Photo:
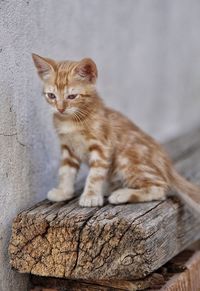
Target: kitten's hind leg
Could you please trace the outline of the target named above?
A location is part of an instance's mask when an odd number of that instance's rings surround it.
[[[166,190],[164,187],[158,186],[151,186],[147,188],[135,189],[129,188],[125,188],[119,189],[113,192],[108,199],[111,204],[121,204],[129,202],[141,202],[157,200],[164,200],[165,198]]]

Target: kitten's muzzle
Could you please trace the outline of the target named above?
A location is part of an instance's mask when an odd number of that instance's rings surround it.
[[[61,113],[63,113],[65,110],[65,108],[57,108],[57,110]]]

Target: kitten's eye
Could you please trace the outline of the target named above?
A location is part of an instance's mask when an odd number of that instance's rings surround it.
[[[56,96],[52,93],[47,93],[48,98],[54,100],[52,99],[56,99]]]
[[[67,98],[68,99],[70,99],[71,100],[76,98],[78,96],[75,94],[70,94],[72,95],[68,95]]]

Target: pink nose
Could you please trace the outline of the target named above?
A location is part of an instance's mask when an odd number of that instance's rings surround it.
[[[58,110],[61,114],[62,113],[66,110],[63,108],[58,108]]]

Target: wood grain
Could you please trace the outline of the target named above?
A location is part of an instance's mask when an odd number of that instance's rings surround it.
[[[141,203],[117,206],[106,205],[100,208],[83,208],[78,206],[77,198],[67,203],[53,203],[46,200],[19,214],[13,222],[12,235],[9,249],[12,267],[19,271],[44,276],[51,276],[63,278],[91,280],[133,280],[143,278],[160,267],[193,242],[200,238],[200,218],[195,218],[191,212],[176,199],[170,198],[162,202]],[[185,137],[172,142],[172,156],[176,161],[176,167],[191,180],[200,182],[200,135],[197,129],[198,139],[195,134],[195,140]],[[166,147],[170,150],[170,143]],[[173,149],[177,146],[176,151]]]
[[[186,250],[174,258],[157,271],[148,276],[143,279],[131,281],[118,280],[100,281],[90,281],[61,279],[49,277],[45,277],[30,275],[30,289],[36,291],[80,291],[92,291],[99,290],[103,291],[107,290],[113,290],[117,291],[121,290],[128,291],[144,290],[177,291],[200,291],[200,251],[193,252],[195,251]]]
[[[180,274],[176,274],[170,278],[166,284],[159,290],[164,291],[199,291],[200,289],[200,251],[194,253],[192,257],[185,263],[186,270]]]
[[[62,291],[78,291],[76,290],[85,291],[109,291],[113,290],[120,291],[128,291],[145,290],[148,288],[154,288],[158,289],[162,287],[165,283],[165,279],[163,275],[158,273],[154,273],[148,276],[144,279],[137,280],[133,281],[120,281],[116,280],[102,281],[95,281],[72,280],[55,278],[49,277],[31,276],[30,279],[31,286],[31,290],[37,290],[38,287],[40,291],[44,291],[48,288],[52,288],[49,290]]]

